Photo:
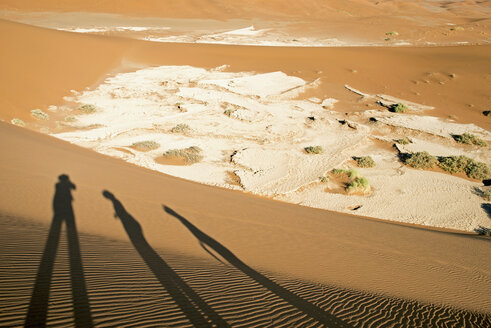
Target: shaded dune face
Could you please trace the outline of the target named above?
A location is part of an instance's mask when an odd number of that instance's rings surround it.
[[[93,235],[79,233],[91,315],[95,327],[123,327],[137,325],[191,327],[196,317],[189,316],[194,306],[181,308],[182,299],[176,301],[176,292],[182,291],[182,285],[176,282],[176,277],[196,294],[222,321],[214,326],[251,327],[289,327],[293,326],[332,327],[384,327],[388,326],[413,327],[488,327],[491,321],[488,315],[401,299],[393,298],[299,280],[264,271],[258,272],[267,279],[307,302],[314,304],[320,309],[329,313],[346,324],[337,326],[318,322],[266,287],[257,283],[246,273],[232,263],[220,263],[210,258],[195,258],[182,255],[163,249],[154,249],[155,257],[150,263],[146,263],[134,246],[126,242],[116,241]],[[0,264],[0,305],[3,310],[0,316],[0,326],[22,326],[24,322],[34,280],[48,227],[33,221],[1,215],[0,224],[0,255],[3,259]],[[67,245],[62,239],[54,267],[47,325],[53,327],[73,325],[69,261]],[[174,275],[156,276],[150,265],[157,266],[159,261],[164,261]],[[204,237],[196,230],[197,237]],[[28,259],[24,254],[33,254]]]

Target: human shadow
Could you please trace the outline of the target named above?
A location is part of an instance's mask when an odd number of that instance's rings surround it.
[[[167,291],[194,327],[229,327],[231,326],[205,302],[155,251],[149,244],[144,236],[141,226],[126,210],[118,199],[108,191],[103,191],[103,196],[113,203],[115,214],[120,220],[134,247],[150,269],[162,285]]]
[[[340,319],[324,310],[298,296],[255,270],[243,262],[228,249],[217,241],[200,230],[186,219],[167,206],[163,205],[165,211],[179,220],[198,240],[203,248],[209,253],[206,246],[211,248],[229,263],[249,277],[291,305],[322,324],[324,324],[328,327],[351,327]]]
[[[92,319],[82,263],[81,254],[74,214],[72,206],[73,198],[71,194],[71,190],[75,190],[76,186],[70,181],[67,175],[63,174],[58,177],[59,181],[55,186],[55,194],[53,200],[53,208],[54,214],[48,235],[45,247],[38,270],[25,322],[25,327],[45,327],[47,322],[47,317],[50,291],[55,259],[61,233],[62,223],[65,221],[68,246],[70,273],[72,292],[72,297],[74,312],[74,321],[76,327],[92,327],[93,323]]]

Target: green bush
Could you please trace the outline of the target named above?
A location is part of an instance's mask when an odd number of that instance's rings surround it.
[[[329,182],[329,178],[325,176],[321,176],[320,178],[319,176],[319,179],[321,183],[325,183]]]
[[[370,184],[367,178],[363,177],[356,177],[350,182],[346,184],[346,188],[345,188],[348,193],[360,192],[365,193],[369,191],[370,189]]]
[[[160,147],[160,144],[154,141],[139,141],[141,142],[136,142],[131,145],[131,147],[137,150],[142,151],[148,151],[156,149]]]
[[[438,161],[436,157],[429,154],[429,153],[425,151],[423,152],[419,152],[411,154],[408,154],[406,158],[403,160],[405,164],[414,168],[421,169],[427,169],[432,168],[436,165]]]
[[[166,151],[163,155],[164,158],[172,158],[172,157],[184,160],[186,164],[192,164],[198,162],[202,160],[203,156],[201,155],[202,149],[196,146],[192,146],[184,149],[173,149]]]
[[[96,111],[96,107],[94,105],[90,104],[85,104],[81,106],[77,109],[87,114],[92,113]]]
[[[390,106],[389,109],[391,112],[400,113],[404,112],[408,109],[406,105],[402,103],[398,103]]]
[[[375,166],[376,165],[374,160],[369,156],[364,156],[362,157],[356,157],[355,160],[356,160],[359,167],[366,168],[371,168]]]
[[[39,109],[33,109],[35,110],[31,110],[31,116],[39,120],[49,120],[49,115],[46,113]]]
[[[456,142],[464,144],[480,146],[481,147],[485,147],[489,144],[486,142],[474,135],[469,133],[465,133],[461,135],[454,135],[453,138],[454,138]]]
[[[319,154],[323,153],[324,150],[323,149],[321,146],[309,146],[304,148],[304,150],[309,154]]]

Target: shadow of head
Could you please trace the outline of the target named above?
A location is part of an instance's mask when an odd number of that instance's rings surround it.
[[[112,201],[115,200],[115,196],[110,192],[106,190],[105,189],[102,193],[103,196],[108,199]]]
[[[69,176],[65,174],[61,174],[58,178],[60,182],[68,182],[69,180]]]

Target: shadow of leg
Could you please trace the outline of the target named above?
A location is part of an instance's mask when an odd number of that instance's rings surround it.
[[[61,231],[62,219],[55,215],[52,221],[44,251],[41,260],[35,282],[31,298],[25,323],[25,327],[46,327],[49,297],[54,264]]]
[[[77,327],[92,327],[93,325],[90,308],[82,262],[78,235],[75,223],[75,219],[72,211],[71,215],[69,215],[65,218],[69,253],[71,277],[72,295],[74,309],[75,325]]]

